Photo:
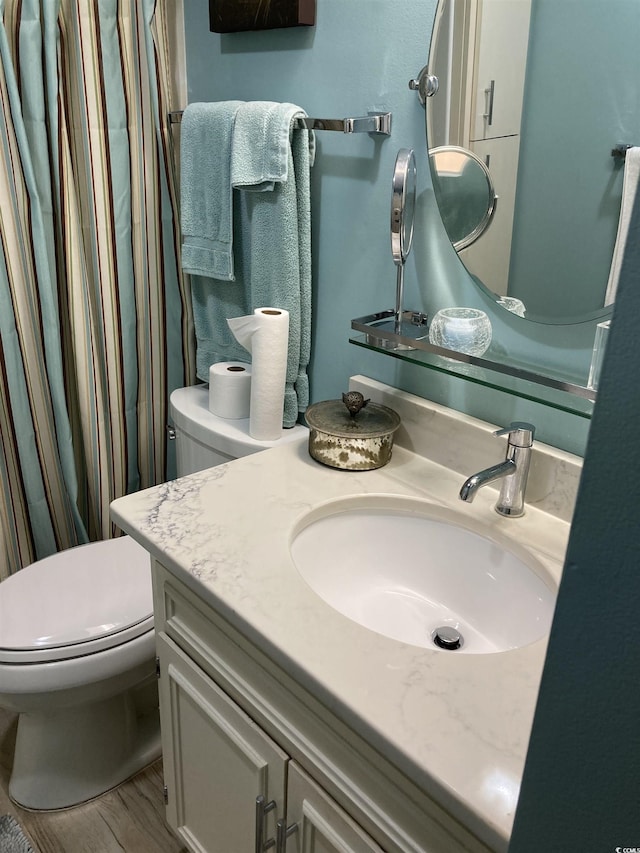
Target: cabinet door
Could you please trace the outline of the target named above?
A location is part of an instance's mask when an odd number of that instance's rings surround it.
[[[475,140],[518,134],[520,130],[531,10],[531,0],[482,0],[478,5],[477,33],[475,51],[475,101],[470,139]]]
[[[335,802],[292,760],[289,765],[287,812],[287,824],[290,833],[279,853],[342,853],[385,853]]]
[[[263,839],[275,839],[277,819],[284,817],[287,755],[186,655],[170,640],[161,635],[158,639],[160,705],[165,782],[167,787],[167,821],[189,849],[198,853],[251,853],[256,850],[256,799],[263,796],[266,803],[274,799],[277,805],[265,815]]]

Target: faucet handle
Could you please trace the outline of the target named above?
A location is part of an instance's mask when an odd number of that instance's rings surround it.
[[[494,431],[494,435],[498,436],[509,435],[508,443],[513,446],[518,447],[531,447],[533,443],[535,432],[535,426],[527,422],[512,422],[509,427]]]

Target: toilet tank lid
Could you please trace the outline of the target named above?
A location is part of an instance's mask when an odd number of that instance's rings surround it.
[[[259,441],[249,435],[249,419],[224,419],[210,412],[208,406],[208,385],[201,384],[174,390],[170,397],[170,415],[174,426],[192,438],[211,448],[234,458],[238,458],[308,436],[308,427],[298,424],[289,429],[283,429],[282,437],[275,441]]]

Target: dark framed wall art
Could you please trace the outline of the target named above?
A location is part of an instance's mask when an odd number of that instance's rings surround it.
[[[315,25],[316,0],[209,0],[210,28],[211,32],[226,33],[303,26],[311,26]]]

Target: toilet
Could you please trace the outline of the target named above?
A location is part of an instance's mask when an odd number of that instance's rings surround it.
[[[149,554],[129,536],[122,537],[75,547],[38,561],[0,583],[0,706],[19,715],[9,797],[27,809],[48,810],[76,806],[113,788],[158,758],[161,754],[155,662],[155,646]],[[249,420],[224,420],[208,412],[208,387],[203,385],[175,390],[169,399],[179,477],[309,435],[306,427],[299,425],[285,431],[277,442],[260,442],[249,436]]]

